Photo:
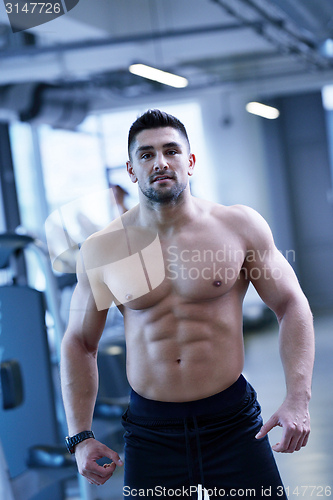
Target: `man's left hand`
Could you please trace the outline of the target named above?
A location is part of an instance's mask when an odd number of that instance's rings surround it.
[[[283,428],[282,438],[280,442],[272,446],[272,449],[277,452],[288,453],[293,453],[294,451],[298,451],[307,444],[310,431],[310,418],[307,403],[301,403],[291,397],[288,397],[281,406],[263,426],[259,432],[255,437],[261,439],[271,431],[274,427],[279,426]]]

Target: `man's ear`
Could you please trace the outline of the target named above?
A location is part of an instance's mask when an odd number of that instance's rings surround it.
[[[194,175],[193,174],[194,167],[196,162],[196,158],[194,154],[191,153],[189,156],[189,159],[188,174],[190,176]]]
[[[130,161],[127,161],[126,163],[127,171],[132,182],[135,183],[138,181],[138,180],[134,171],[132,165]]]

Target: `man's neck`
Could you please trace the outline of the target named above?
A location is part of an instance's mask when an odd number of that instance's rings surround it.
[[[140,198],[139,211],[140,209],[140,221],[141,225],[149,227],[156,230],[161,235],[168,235],[178,231],[183,226],[194,219],[195,215],[195,207],[194,198],[189,191],[184,191],[177,200],[164,203],[154,202],[148,199],[143,194]]]

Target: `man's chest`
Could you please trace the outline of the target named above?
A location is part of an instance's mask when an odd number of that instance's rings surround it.
[[[224,234],[217,234],[216,228],[208,227],[185,235],[162,242],[163,255],[165,268],[165,278],[178,293],[192,299],[211,298],[225,294],[234,284],[237,279],[245,257],[245,251],[239,238],[231,232],[226,230]]]
[[[245,257],[245,251],[239,237],[230,230],[225,230],[219,234],[218,228],[201,226],[171,237],[162,237],[149,233],[149,239],[144,230],[136,228],[132,231],[126,230],[126,234],[117,236],[124,237],[122,254],[101,268],[102,280],[110,290],[117,302],[131,308],[138,309],[150,307],[158,303],[171,294],[175,294],[181,298],[192,301],[212,299],[227,293],[236,282]]]

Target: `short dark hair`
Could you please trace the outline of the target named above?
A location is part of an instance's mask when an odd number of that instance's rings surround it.
[[[171,127],[179,131],[185,138],[190,149],[190,145],[187,133],[185,127],[181,121],[175,117],[165,112],[161,111],[157,109],[150,109],[144,113],[136,119],[136,120],[131,126],[129,131],[128,140],[128,154],[131,159],[131,147],[136,137],[141,131],[149,129],[153,129],[165,127]]]

